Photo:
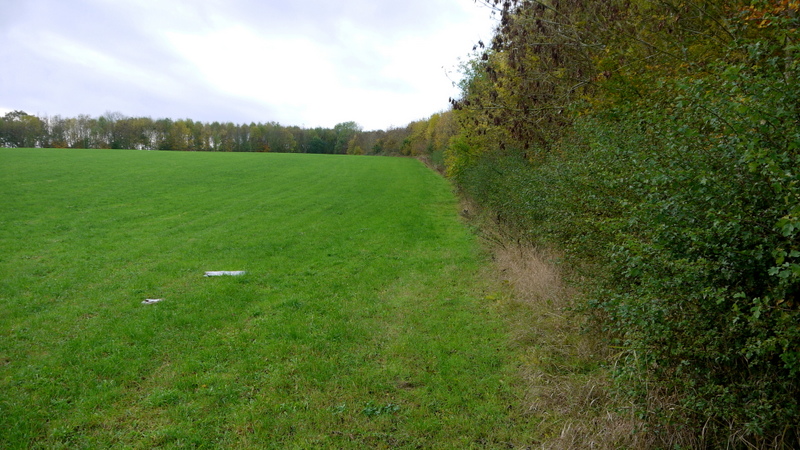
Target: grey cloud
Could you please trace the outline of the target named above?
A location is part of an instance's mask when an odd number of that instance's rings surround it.
[[[341,1],[317,0],[270,1],[236,0],[226,3],[225,12],[255,27],[260,27],[266,34],[274,30],[281,33],[295,33],[330,39],[336,36],[338,23],[345,20],[354,26],[377,35],[398,36],[427,32],[459,18],[441,12],[449,10],[447,0],[359,0]]]
[[[384,76],[382,70],[395,56],[384,52],[380,44],[394,44],[408,37],[416,37],[444,27],[461,19],[452,16],[452,0],[369,1],[291,0],[276,1],[230,0],[132,0],[121,2],[106,0],[76,0],[68,2],[52,0],[0,0],[0,57],[6,70],[0,71],[0,108],[22,109],[32,113],[68,115],[86,114],[99,115],[106,111],[118,111],[128,116],[187,117],[197,120],[246,122],[275,120],[287,124],[302,124],[305,120],[296,114],[306,107],[274,106],[221,92],[193,70],[185,58],[164,39],[164,31],[198,36],[219,26],[242,25],[272,39],[299,37],[316,41],[339,68],[336,75],[351,88],[356,86],[371,91],[412,92],[414,87],[402,78]],[[76,60],[52,53],[66,42],[75,44]],[[353,42],[353,36],[361,37],[364,42]],[[464,42],[465,54],[472,42]],[[85,54],[80,54],[82,48],[91,49]],[[107,64],[121,65],[116,70]]]

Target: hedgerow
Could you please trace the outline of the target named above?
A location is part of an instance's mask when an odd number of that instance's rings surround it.
[[[619,391],[636,401],[651,433],[665,445],[757,447],[795,447],[800,445],[800,235],[800,81],[798,77],[798,2],[783,1],[610,2],[606,10],[624,24],[611,28],[607,17],[592,22],[580,2],[508,2],[499,34],[519,49],[527,28],[530,42],[553,44],[538,50],[531,44],[527,58],[509,55],[508,47],[495,46],[482,57],[484,77],[464,84],[465,98],[456,105],[463,118],[462,136],[448,157],[458,186],[526,239],[560,245],[576,265],[592,268],[586,310],[609,335],[618,356],[613,365]],[[550,85],[557,84],[569,57],[581,59],[570,67],[591,82],[554,114],[552,108],[533,114],[536,101],[528,99],[528,116],[518,114],[525,99],[510,87],[549,72]],[[589,42],[589,36],[598,47],[587,46],[584,53],[539,54],[559,45]],[[525,119],[546,124],[547,146],[536,143],[544,134],[524,131]],[[508,139],[487,146],[485,136],[504,134],[480,128],[509,126]],[[500,112],[484,106],[503,101],[503,96],[514,96],[513,107]],[[644,31],[626,40],[610,31],[628,32],[637,23]],[[567,30],[580,24],[590,31],[569,41]],[[495,80],[495,94],[487,94],[486,79]],[[557,18],[560,26],[539,23]],[[631,43],[648,40],[644,50]],[[692,437],[678,439],[677,430]],[[508,30],[515,22],[519,28],[511,34]],[[562,116],[549,121],[549,113]]]

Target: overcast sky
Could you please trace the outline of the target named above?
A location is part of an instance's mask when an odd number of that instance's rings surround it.
[[[285,125],[333,127],[337,123],[354,120],[368,130],[404,125],[447,108],[447,98],[457,94],[451,83],[458,78],[457,65],[479,39],[490,40],[493,23],[489,9],[467,0],[0,0],[0,113],[19,109],[34,115],[98,116],[108,111],[134,116],[242,123],[275,121]]]

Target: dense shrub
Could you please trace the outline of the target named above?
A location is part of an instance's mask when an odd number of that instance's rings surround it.
[[[596,87],[570,103],[561,127],[549,125],[547,147],[524,148],[519,141],[489,146],[481,136],[501,133],[479,129],[492,123],[463,100],[464,135],[450,151],[454,178],[465,191],[524,237],[560,244],[572,260],[595,269],[587,311],[601,322],[621,352],[614,366],[620,388],[637,401],[654,434],[661,434],[664,443],[674,443],[669,433],[677,427],[694,433],[693,446],[800,447],[800,232],[800,81],[798,77],[798,3],[784,0],[775,2],[635,2],[635,6],[615,1],[617,17],[651,22],[637,38],[664,45],[645,58],[633,61],[634,47],[617,40],[605,40],[606,50],[594,58],[586,56],[575,66],[586,70],[586,61],[597,61]],[[465,86],[465,100],[488,90],[481,78],[478,91]],[[716,30],[682,38],[705,24]],[[676,38],[674,44],[658,33],[663,29]],[[684,55],[670,66],[666,61],[678,54]],[[571,8],[580,10],[580,2],[568,2]],[[505,58],[491,53],[488,62]],[[695,14],[689,23],[682,15]]]

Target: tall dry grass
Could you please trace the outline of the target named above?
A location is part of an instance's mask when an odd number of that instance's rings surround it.
[[[516,242],[510,245],[494,247],[493,252],[497,273],[508,286],[511,292],[510,307],[515,313],[511,319],[514,344],[522,347],[525,356],[520,366],[525,385],[524,406],[529,412],[542,418],[544,440],[539,444],[542,449],[587,449],[648,448],[648,444],[643,437],[635,433],[639,425],[630,408],[620,404],[618,398],[611,393],[608,376],[603,364],[609,358],[608,349],[601,336],[584,332],[583,319],[572,309],[580,293],[566,285],[564,269],[556,252],[527,244]]]
[[[519,371],[524,384],[521,408],[541,419],[540,430],[542,438],[531,448],[552,449],[641,449],[654,447],[652,438],[637,432],[644,425],[636,417],[633,409],[612,392],[607,366],[613,357],[602,335],[586,331],[586,319],[573,309],[580,300],[581,292],[567,282],[570,273],[557,252],[549,248],[538,247],[519,239],[494,221],[482,215],[480,208],[464,200],[462,214],[473,226],[486,243],[492,256],[494,275],[505,288],[505,306],[512,333],[512,343],[520,349]]]

